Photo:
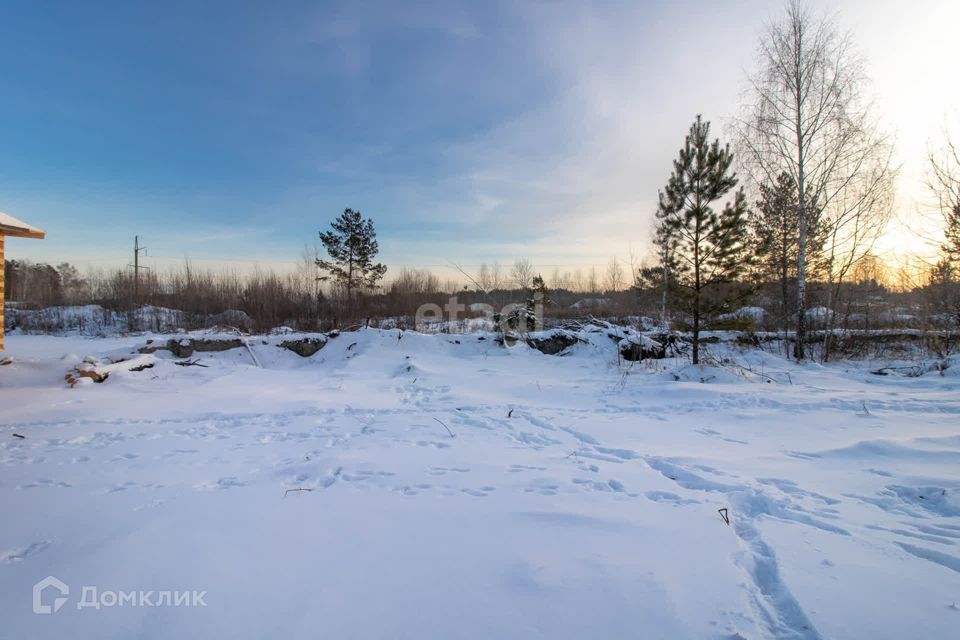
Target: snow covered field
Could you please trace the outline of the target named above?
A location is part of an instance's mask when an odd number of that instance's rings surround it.
[[[167,351],[157,351],[153,368],[112,374],[105,382],[68,388],[62,378],[79,356],[127,353],[144,343],[137,337],[97,339],[10,335],[6,354],[16,361],[0,369],[0,638],[25,638],[956,638],[960,624],[960,367],[916,378],[871,375],[860,365],[799,366],[756,350],[727,353],[757,373],[684,368],[677,361],[618,363],[615,343],[603,336],[551,357],[521,345],[506,349],[476,335],[436,335],[368,330],[339,336],[309,359],[254,339],[257,366],[244,348],[193,356],[208,367],[180,367]],[[51,574],[70,588],[59,612],[33,613],[32,585]],[[168,606],[163,592],[205,592],[197,606]],[[144,601],[111,603],[110,593],[152,592]],[[83,605],[84,587],[96,587],[100,608]],[[58,594],[53,587],[41,596],[48,606]]]

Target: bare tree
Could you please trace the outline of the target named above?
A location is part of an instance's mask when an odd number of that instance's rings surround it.
[[[892,213],[894,191],[893,182],[895,172],[891,167],[890,158],[891,152],[888,145],[885,150],[879,149],[868,158],[858,158],[854,166],[842,165],[835,170],[840,182],[821,218],[821,224],[827,235],[823,259],[827,278],[828,296],[827,306],[831,311],[828,317],[822,358],[828,360],[833,345],[831,329],[839,307],[844,283],[853,268],[871,256],[876,241],[884,231]]]
[[[960,150],[954,141],[948,128],[944,126],[943,135],[944,141],[941,149],[929,153],[930,168],[927,183],[936,201],[937,210],[941,217],[944,225],[944,241],[940,249],[950,263],[960,261]]]
[[[323,292],[323,274],[316,262],[319,258],[319,249],[315,243],[313,247],[305,244],[302,250],[295,269],[295,291],[305,299],[309,301],[308,306],[310,314],[315,318],[319,317],[320,308],[324,297]]]
[[[566,287],[566,281],[562,275],[561,275],[559,267],[555,266],[550,277],[550,286],[554,289],[561,289]]]
[[[789,0],[785,20],[768,25],[759,43],[757,71],[749,78],[750,98],[735,124],[741,149],[740,159],[755,184],[775,184],[780,173],[786,173],[797,187],[793,205],[798,208],[796,358],[801,361],[805,355],[807,274],[808,260],[808,229],[811,219],[824,216],[836,230],[837,251],[847,256],[862,254],[865,241],[869,245],[886,212],[877,221],[873,216],[889,191],[893,176],[890,145],[876,127],[870,104],[862,98],[867,85],[861,58],[854,52],[850,36],[839,31],[834,19],[814,16],[800,0]]]
[[[928,283],[932,293],[933,308],[937,314],[946,314],[954,318],[954,322],[960,323],[960,283],[958,283],[958,271],[960,271],[960,150],[951,137],[949,129],[945,127],[943,133],[944,141],[942,149],[930,152],[929,157],[930,164],[928,185],[935,199],[937,210],[943,221],[943,238],[940,248],[940,259],[929,270]]]
[[[480,264],[479,270],[475,281],[481,290],[486,292],[492,290],[491,284],[492,280],[490,270],[487,264],[485,262]]]
[[[499,262],[496,261],[492,263],[489,274],[490,278],[490,286],[488,290],[491,291],[497,290],[503,288],[504,284],[504,280],[502,272],[502,268]]]
[[[585,287],[588,292],[592,294],[598,292],[600,287],[599,276],[595,265],[591,265],[586,277]]]
[[[526,258],[517,258],[511,270],[511,278],[515,286],[520,289],[526,289],[530,288],[535,272],[534,268],[530,260]]]
[[[643,285],[641,275],[641,271],[643,267],[642,262],[635,254],[632,246],[629,251],[628,266],[629,273],[628,282],[628,286],[634,290],[637,291],[641,289]]]
[[[608,264],[606,271],[606,282],[608,290],[615,292],[620,290],[623,288],[624,280],[624,275],[622,266],[618,259],[614,256]]]
[[[583,272],[581,268],[576,268],[571,278],[571,290],[578,292],[583,292],[585,288]]]
[[[406,298],[418,298],[441,291],[441,284],[439,278],[430,271],[404,267],[397,272],[389,288],[389,293],[394,296]]]

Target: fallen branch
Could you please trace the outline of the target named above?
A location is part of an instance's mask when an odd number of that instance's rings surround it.
[[[299,488],[287,489],[284,494],[285,499],[290,492],[312,492],[313,490],[312,488],[298,487]]]
[[[174,364],[181,366],[191,366],[208,367],[208,365],[203,364],[199,363],[199,359],[195,359],[193,360],[189,360],[175,361]]]
[[[890,372],[898,372],[902,371],[905,377],[919,377],[924,373],[925,369],[922,363],[915,365],[882,367],[871,371],[872,375],[886,376]]]

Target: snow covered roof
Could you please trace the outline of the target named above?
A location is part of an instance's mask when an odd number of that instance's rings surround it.
[[[5,213],[0,212],[0,235],[41,239],[45,237],[45,232]]]

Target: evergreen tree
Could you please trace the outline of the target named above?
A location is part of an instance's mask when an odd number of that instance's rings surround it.
[[[788,173],[783,172],[778,175],[774,184],[760,184],[760,197],[751,216],[751,227],[755,238],[759,277],[764,282],[775,282],[779,284],[781,302],[780,317],[782,329],[787,330],[794,306],[799,243],[797,233],[799,223],[799,209],[795,202],[797,190],[795,182]],[[819,219],[818,210],[814,203],[808,202],[805,207],[807,218],[807,242],[806,253],[808,278],[816,278],[823,270],[822,252],[825,239],[824,226]]]
[[[663,253],[662,257],[664,272],[670,275],[669,287],[675,288],[674,302],[692,317],[692,362],[699,364],[699,334],[704,320],[726,308],[734,298],[743,294],[735,282],[750,264],[749,235],[746,200],[742,188],[736,191],[732,202],[727,202],[718,213],[713,204],[735,189],[738,181],[731,168],[733,157],[728,146],[721,147],[718,140],[708,141],[710,125],[698,115],[673,166],[673,171],[664,190],[659,193],[656,236]]]
[[[947,260],[952,263],[960,263],[960,201],[944,213],[944,218],[945,226],[944,231],[945,241],[941,248]]]
[[[331,223],[332,231],[320,232],[319,237],[329,256],[329,260],[316,259],[316,265],[328,274],[321,280],[332,280],[345,291],[348,303],[352,303],[355,291],[365,288],[373,288],[384,275],[387,269],[385,265],[372,262],[379,250],[378,244],[372,219],[364,219],[360,212],[347,208],[340,217]]]
[[[941,246],[942,257],[931,270],[930,281],[930,288],[934,291],[935,305],[938,312],[950,314],[954,319],[955,323],[960,324],[960,283],[957,278],[960,274],[960,202],[944,210],[944,242]]]
[[[546,304],[550,301],[549,296],[549,290],[546,285],[545,279],[539,274],[533,277],[530,290],[530,294],[527,303],[528,308],[534,307],[537,303],[542,304]]]

